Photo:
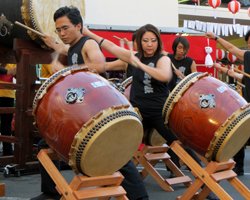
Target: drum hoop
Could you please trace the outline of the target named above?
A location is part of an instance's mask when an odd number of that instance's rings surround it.
[[[209,161],[217,159],[216,158],[217,154],[222,146],[229,140],[225,139],[235,131],[234,128],[243,120],[248,117],[249,119],[250,109],[250,104],[247,104],[247,105],[237,110],[219,127],[215,133],[213,138],[211,141],[205,156]]]
[[[131,75],[130,77],[126,79],[121,83],[121,87],[125,88],[130,84],[132,83],[133,79],[133,78]]]
[[[165,124],[168,124],[169,117],[172,110],[173,110],[174,106],[179,100],[186,91],[186,90],[190,88],[191,85],[200,79],[206,76],[208,76],[208,73],[195,72],[190,74],[180,81],[177,85],[172,91],[169,95],[163,107],[163,109],[162,114],[165,119]]]
[[[88,143],[94,135],[96,135],[101,134],[100,129],[108,126],[109,123],[113,120],[117,120],[120,118],[133,118],[141,122],[140,118],[136,112],[134,112],[132,107],[128,105],[123,105],[121,106],[112,107],[100,112],[89,120],[90,121],[86,122],[75,136],[73,141],[71,147],[69,154],[69,164],[72,168],[75,173],[84,173],[81,168],[81,163],[82,155],[84,154],[84,150],[88,147]]]
[[[33,114],[34,116],[39,102],[43,97],[46,93],[47,89],[53,85],[56,81],[63,77],[64,77],[70,73],[77,71],[83,70],[87,70],[88,69],[84,66],[73,65],[75,66],[67,67],[55,73],[50,77],[46,80],[45,80],[36,93],[36,94],[33,101]]]

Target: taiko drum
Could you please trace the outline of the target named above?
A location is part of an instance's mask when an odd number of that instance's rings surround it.
[[[90,176],[95,176],[111,174],[119,169],[129,161],[140,144],[143,134],[143,130],[140,118],[127,99],[104,78],[83,68],[73,66],[64,69],[58,72],[45,81],[36,94],[33,104],[33,111],[38,129],[48,144],[58,155],[62,159],[68,163],[76,173],[80,172]]]
[[[215,78],[210,76],[206,73],[201,73],[197,72],[189,75],[182,80],[174,89],[170,94],[165,103],[163,110],[163,115],[166,124],[176,135],[182,143],[190,147],[209,160],[222,161],[226,161],[234,156],[247,141],[250,136],[249,125],[250,127],[250,111],[249,104],[235,91],[221,81]]]

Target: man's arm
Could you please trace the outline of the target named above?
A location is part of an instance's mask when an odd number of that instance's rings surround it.
[[[45,37],[42,37],[42,39],[46,45],[52,49],[53,49],[58,53],[63,55],[67,55],[68,53],[69,46],[64,44],[65,43],[60,43],[56,42],[55,38],[51,37],[53,36],[45,35]]]
[[[93,69],[91,70],[95,70],[99,73],[102,73],[106,71],[105,68],[105,58],[102,52],[101,51],[99,46],[95,40],[89,39],[89,41],[88,39],[82,49],[82,52],[81,52],[84,59],[84,61],[88,68]]]
[[[242,61],[244,60],[244,55],[246,51],[244,50],[242,50],[235,46],[229,42],[220,37],[216,36],[215,34],[211,32],[207,32],[206,35],[209,38],[217,40],[217,42],[218,42],[227,50],[233,54],[239,59]]]

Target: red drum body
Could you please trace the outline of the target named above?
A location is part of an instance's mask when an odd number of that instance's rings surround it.
[[[239,94],[224,83],[210,76],[206,73],[192,73],[181,81],[170,94],[163,108],[163,117],[164,115],[166,125],[174,132],[181,142],[192,148],[200,154],[204,156],[209,160],[221,161],[225,161],[233,157],[247,141],[250,136],[249,128],[250,124],[250,110],[249,105]]]
[[[143,131],[140,118],[128,101],[120,92],[110,85],[107,80],[98,75],[79,67],[74,66],[62,70],[53,75],[45,81],[37,93],[33,104],[36,123],[41,134],[49,145],[64,161],[68,162],[76,173],[80,172],[90,176],[95,176],[111,174],[118,170],[129,161],[138,147],[142,139]]]

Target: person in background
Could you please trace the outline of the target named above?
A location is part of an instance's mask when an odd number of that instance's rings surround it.
[[[218,41],[218,36],[217,36],[212,33],[207,33],[207,36],[210,38],[216,39],[216,36],[218,42],[229,51],[233,53],[235,55],[242,61],[244,61],[244,71],[248,73],[249,75],[250,71],[250,55],[249,51],[239,49],[233,45],[221,38]],[[243,83],[246,87],[242,89],[243,98],[244,97],[249,104],[250,101],[250,81],[248,77],[246,77],[242,74],[236,72],[232,69],[228,69],[224,67],[223,67],[218,63],[214,64],[215,68],[232,77]],[[234,157],[234,159],[236,163],[234,170],[238,176],[244,175],[244,166],[245,150],[245,146],[243,146],[240,150]],[[246,33],[245,37],[245,41],[247,45],[247,48],[250,49],[250,30]]]
[[[64,44],[60,43],[56,43],[54,39],[49,36],[45,36],[43,39],[46,44],[51,48],[58,52],[68,56],[68,60],[67,61],[69,66],[76,65],[80,65],[85,64],[89,69],[94,70],[99,73],[103,73],[104,71],[105,58],[104,57],[97,42],[89,37],[82,35],[82,30],[83,24],[81,15],[78,9],[74,7],[67,7],[67,6],[58,9],[54,14],[54,19],[57,33]],[[132,200],[148,200],[148,195],[140,175],[132,161],[130,161],[119,170],[125,178],[121,184],[126,191],[128,198]],[[56,189],[53,181],[47,173],[45,169],[41,165],[42,194],[32,199],[32,200],[55,199],[60,199],[60,196]],[[55,59],[52,64],[53,72],[57,71],[65,67]],[[44,141],[40,144],[40,148],[48,148],[48,147]],[[69,48],[64,45],[65,44],[69,45]]]
[[[2,64],[0,68],[0,82],[3,83],[12,83],[13,79],[16,74],[16,64]],[[13,90],[4,89],[0,89],[0,107],[13,107],[14,105],[15,95],[15,91]],[[1,119],[1,126],[0,130],[1,134],[7,136],[11,136],[12,134],[11,125],[13,117],[13,113],[4,113],[0,115]],[[13,155],[13,151],[12,144],[7,142],[3,142],[3,156]]]
[[[172,62],[174,66],[173,68],[174,74],[172,79],[170,83],[169,84],[170,90],[172,91],[174,87],[178,84],[181,79],[193,72],[196,72],[197,70],[196,64],[194,60],[190,57],[187,56],[188,50],[189,52],[190,45],[187,39],[184,37],[179,36],[173,41],[172,46],[173,54],[171,54],[169,53],[168,55]]]

